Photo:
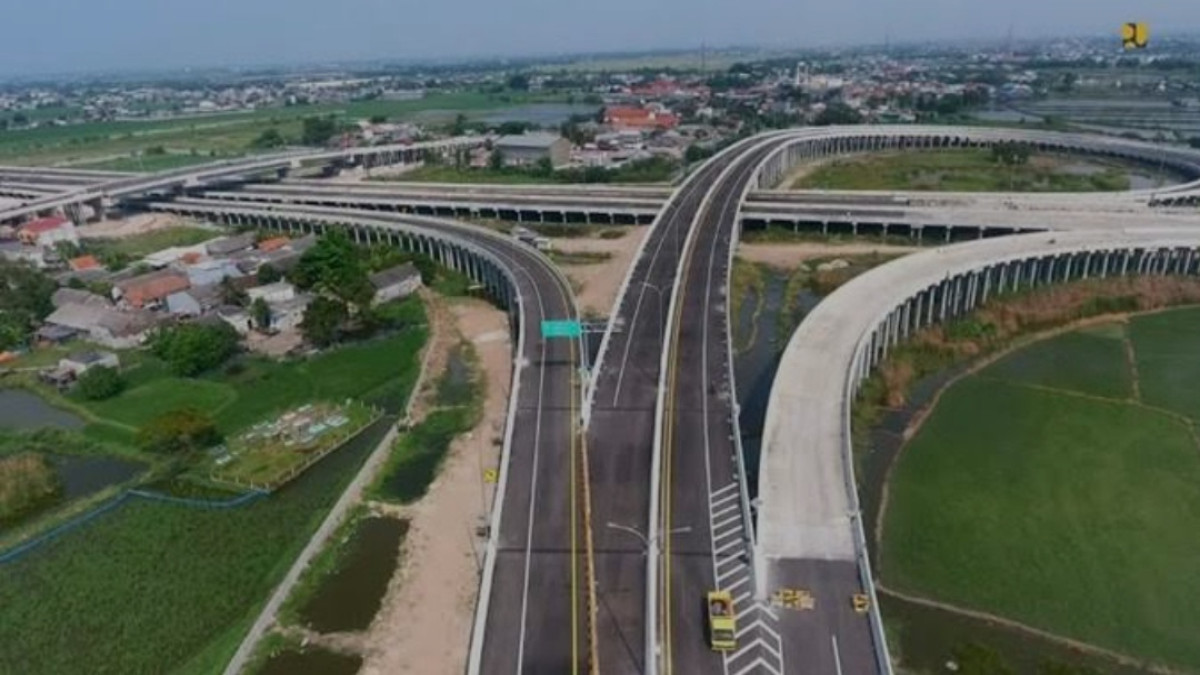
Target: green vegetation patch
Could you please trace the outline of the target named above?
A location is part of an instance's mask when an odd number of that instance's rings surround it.
[[[131,427],[139,427],[152,419],[172,410],[188,407],[209,413],[215,413],[236,400],[238,395],[230,386],[212,381],[166,376],[149,382],[103,401],[88,401],[85,405],[93,413],[101,418]]]
[[[0,523],[15,519],[43,503],[54,499],[62,489],[53,466],[47,458],[42,455],[33,453],[21,453],[0,458]]]
[[[171,247],[195,245],[219,237],[220,233],[207,228],[187,226],[178,226],[150,231],[119,238],[88,238],[83,240],[83,249],[102,258],[109,256],[123,256],[133,259],[141,258],[152,253]]]
[[[1073,157],[1036,153],[1025,162],[1009,164],[998,160],[991,149],[951,149],[896,153],[883,153],[832,161],[793,182],[792,189],[902,190],[1057,192],[1117,191],[1129,189],[1128,171],[1124,167]]]
[[[1194,601],[1200,588],[1200,454],[1188,429],[1171,416],[1131,404],[1087,399],[974,376],[953,385],[898,460],[891,483],[880,554],[883,582],[903,591],[1008,617],[1052,632],[1141,657],[1192,666],[1200,665],[1200,608]]]
[[[1146,403],[1179,413],[1200,422],[1200,395],[1197,384],[1200,380],[1200,352],[1196,348],[1196,336],[1200,334],[1200,309],[1190,308],[1136,317],[1130,321],[1130,334],[1133,341],[1142,399]]]
[[[1132,395],[1131,374],[1127,364],[1124,340],[1124,325],[1110,324],[1099,330],[1075,331],[1042,341],[1011,353],[980,373],[989,377],[1117,399],[1126,398]]]
[[[187,665],[187,672],[217,672],[230,657],[244,629],[391,421],[384,420],[277,493],[238,509],[207,509],[135,500],[67,536],[55,540],[18,561],[4,565],[0,577],[0,602],[6,619],[0,623],[0,644],[21,646],[0,651],[0,672],[33,675],[78,672],[82,663],[93,673],[172,673]],[[188,661],[203,656],[204,664]]]

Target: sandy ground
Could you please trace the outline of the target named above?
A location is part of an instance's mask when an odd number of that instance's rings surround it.
[[[870,243],[860,241],[849,243],[825,243],[817,242],[791,243],[768,243],[740,244],[737,253],[739,257],[750,261],[763,263],[775,267],[787,269],[807,260],[842,255],[858,255],[876,253],[887,254],[906,253],[920,250],[921,247]]]
[[[404,548],[404,560],[392,581],[378,616],[361,643],[365,657],[362,675],[390,675],[398,673],[457,675],[465,670],[484,543],[476,534],[476,527],[484,522],[492,497],[493,487],[484,483],[483,470],[497,466],[503,433],[511,375],[511,350],[506,315],[486,303],[472,300],[453,302],[441,310],[450,315],[462,336],[472,341],[487,379],[483,418],[476,429],[456,440],[440,474],[423,500],[408,509],[412,524]],[[414,620],[414,608],[420,608],[420,619]]]
[[[87,238],[120,238],[162,229],[167,229],[180,226],[203,227],[204,225],[195,221],[170,214],[137,214],[127,218],[107,220],[85,225],[79,229],[80,236]]]
[[[621,285],[643,239],[649,231],[648,226],[622,227],[627,233],[619,239],[583,238],[554,238],[553,243],[555,250],[568,253],[583,252],[604,252],[612,254],[610,259],[601,263],[583,265],[567,264],[559,265],[576,287],[576,296],[580,311],[586,316],[606,317],[610,315]]]
[[[324,179],[323,182],[335,184],[351,184],[364,182],[373,177],[380,178],[400,175],[419,168],[422,164],[400,164],[387,166],[377,167],[369,169],[357,168],[344,170],[336,176]]]

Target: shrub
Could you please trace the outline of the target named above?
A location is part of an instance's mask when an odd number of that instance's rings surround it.
[[[184,376],[193,376],[214,368],[220,365],[237,351],[239,336],[232,327],[224,323],[187,324],[161,329],[150,339],[150,349],[153,354],[164,360],[173,373]]]
[[[138,442],[141,447],[149,451],[161,453],[181,453],[210,447],[221,442],[222,438],[212,418],[196,409],[185,408],[165,413],[146,423],[138,432]]]
[[[80,395],[89,400],[97,401],[110,398],[120,393],[124,388],[126,383],[120,373],[114,368],[103,366],[97,366],[87,370],[78,380],[78,390]]]

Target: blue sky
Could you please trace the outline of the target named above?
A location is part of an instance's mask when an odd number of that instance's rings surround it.
[[[894,41],[970,37],[1003,37],[1011,23],[1017,37],[1114,31],[1123,20],[1148,20],[1152,33],[1159,28],[1200,31],[1200,3],[1187,0],[701,0],[295,0],[0,0],[0,75],[19,75],[111,69],[143,69],[331,61],[371,58],[433,58],[696,47],[703,41],[711,45],[821,46],[882,41],[886,32]]]

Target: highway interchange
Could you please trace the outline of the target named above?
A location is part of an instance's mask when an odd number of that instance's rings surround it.
[[[1002,290],[1095,274],[1119,273],[1197,273],[1200,233],[1190,212],[1161,206],[1193,200],[1195,181],[1159,190],[1104,195],[1045,195],[771,194],[793,166],[816,157],[882,149],[966,146],[1014,139],[1054,149],[1119,156],[1173,167],[1191,181],[1200,178],[1200,154],[1110,138],[1011,130],[925,127],[832,127],[775,132],[745,140],[706,162],[673,191],[557,188],[507,190],[442,186],[346,186],[295,181],[230,189],[229,177],[326,160],[314,154],[257,160],[248,168],[224,166],[144,179],[0,168],[0,192],[33,201],[0,212],[0,222],[89,200],[149,195],[153,208],[237,224],[308,230],[341,225],[368,239],[421,231],[457,251],[424,249],[480,278],[497,268],[487,287],[511,307],[517,337],[514,386],[470,660],[471,673],[891,673],[876,604],[867,615],[852,610],[851,594],[874,592],[849,455],[848,411],[858,384],[890,346],[922,324],[952,316]],[[802,324],[788,344],[770,397],[759,476],[746,476],[742,466],[728,327],[728,276],[741,225],[755,218],[910,233],[930,225],[975,236],[1054,230],[1055,234],[1022,234],[928,250],[868,272],[825,300]],[[577,318],[569,285],[543,255],[490,231],[446,220],[488,205],[539,214],[556,211],[565,223],[620,213],[651,228],[626,279],[590,372],[578,341],[543,339],[537,328],[542,320]],[[739,651],[720,655],[705,641],[703,593],[714,587],[732,591],[740,617]],[[772,601],[789,588],[811,591],[811,608],[797,610]],[[190,197],[162,193],[193,182]],[[748,503],[749,482],[759,485],[759,501]]]

